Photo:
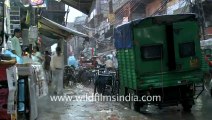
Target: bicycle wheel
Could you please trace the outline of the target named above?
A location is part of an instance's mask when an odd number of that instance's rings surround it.
[[[82,75],[81,80],[83,81],[81,81],[83,85],[87,87],[88,86],[91,84],[91,79],[89,74],[88,71],[86,71],[82,73]]]
[[[210,85],[212,78],[211,80],[211,75],[206,73],[204,75],[204,88],[208,93],[210,91],[211,87],[211,85]]]

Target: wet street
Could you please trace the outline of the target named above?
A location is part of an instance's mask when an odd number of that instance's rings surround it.
[[[58,102],[52,101],[50,100],[50,96],[47,96],[43,98],[38,101],[38,106],[39,116],[37,120],[212,120],[212,116],[211,112],[212,108],[212,98],[207,94],[209,93],[205,92],[196,101],[196,105],[193,106],[192,111],[191,113],[187,113],[183,112],[181,106],[171,107],[167,107],[160,110],[157,107],[151,106],[146,107],[147,109],[141,113],[138,113],[131,110],[125,104],[118,102],[100,102],[80,101]],[[64,95],[68,95],[72,96],[75,95],[79,95],[92,94],[93,89],[89,88],[86,88],[82,86],[78,85],[76,88],[68,89],[65,90]],[[50,93],[51,96],[54,93]]]

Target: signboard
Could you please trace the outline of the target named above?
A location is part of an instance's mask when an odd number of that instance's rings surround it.
[[[44,0],[30,0],[30,4],[33,6],[35,6],[42,5],[44,2]]]

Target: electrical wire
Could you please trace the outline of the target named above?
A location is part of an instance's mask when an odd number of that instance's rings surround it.
[[[133,0],[129,1],[126,5],[126,6],[129,5],[130,7],[131,8],[127,8],[131,10],[130,12],[132,13],[133,12],[138,8],[136,7],[139,7],[142,2],[143,4],[143,1],[136,2]],[[115,15],[120,16],[121,16],[124,11],[125,11],[123,6],[120,11],[119,10],[118,14]],[[94,37],[91,38],[94,38],[97,43],[101,43],[105,41],[103,39],[102,41]],[[111,23],[110,25],[114,25],[122,21],[121,19],[120,21],[116,21]],[[91,29],[96,30],[96,28],[90,28]],[[88,28],[90,27],[85,26],[83,26]],[[135,8],[132,10],[130,9]]]
[[[67,25],[68,21],[67,23],[69,12],[70,12],[70,8],[69,7],[71,6],[68,6],[66,13],[66,17],[65,26],[67,26]]]
[[[122,17],[124,13],[126,10],[124,9],[125,7],[124,6],[129,6],[131,7],[127,9],[131,9],[130,10],[134,7],[135,7],[136,3],[135,5],[135,1],[131,0],[127,3],[124,4],[126,5],[123,5],[123,6],[120,10],[120,12],[119,10],[116,14],[116,19],[118,17]],[[115,21],[110,24],[113,25],[118,22],[115,22],[118,20],[115,20]],[[120,21],[122,21],[121,19]]]
[[[140,1],[137,3],[138,2],[134,2],[134,5],[133,3],[129,9],[131,10],[130,13],[131,11],[131,13],[135,11],[140,5],[140,4],[144,2]],[[119,23],[123,21],[124,20],[118,20],[117,22],[117,20],[113,22],[110,24],[114,25]],[[118,17],[122,15],[119,15],[121,14],[117,15]],[[133,10],[130,9],[135,8]]]
[[[129,5],[130,6],[129,10],[130,9],[134,8],[134,10],[130,12],[133,12],[142,2],[139,2],[139,4],[136,4],[135,0],[130,0],[125,6]],[[120,11],[115,15],[118,17],[120,17],[125,11],[123,6]],[[98,28],[91,28],[84,25],[83,26],[84,28],[95,31],[96,30],[100,29]],[[113,25],[121,21],[123,20],[121,20],[117,22],[117,21],[111,23],[110,25]],[[105,26],[103,29],[107,27],[109,26]],[[136,7],[136,5],[137,5],[137,6]]]
[[[141,3],[142,5],[143,1],[136,2],[135,0],[130,0],[127,4],[126,2],[124,6],[128,6],[129,4],[129,8],[128,9],[132,10],[130,11],[131,13],[135,11],[140,5]],[[167,1],[164,1],[162,5],[151,15],[149,16],[154,16],[155,15],[159,13],[157,12],[160,12],[167,4],[170,0],[165,0]],[[119,12],[116,13],[116,17],[118,17],[122,16],[125,11],[124,7],[122,7],[120,11],[119,9]],[[121,22],[122,21],[124,20],[117,20],[117,19],[113,22],[109,24],[111,25],[115,25]],[[90,30],[94,30],[94,31],[99,29],[97,28],[90,28],[84,25],[83,27],[89,29]],[[190,1],[191,2],[190,0],[186,0],[186,1]]]

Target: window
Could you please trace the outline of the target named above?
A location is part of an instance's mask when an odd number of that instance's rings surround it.
[[[195,55],[195,46],[194,42],[189,42],[187,43],[181,43],[179,46],[179,50],[180,56],[181,58],[186,57],[196,56]]]
[[[141,52],[141,55],[142,59],[146,60],[150,60],[161,59],[162,57],[163,49],[163,45],[153,45],[149,46],[143,46],[140,48]]]

